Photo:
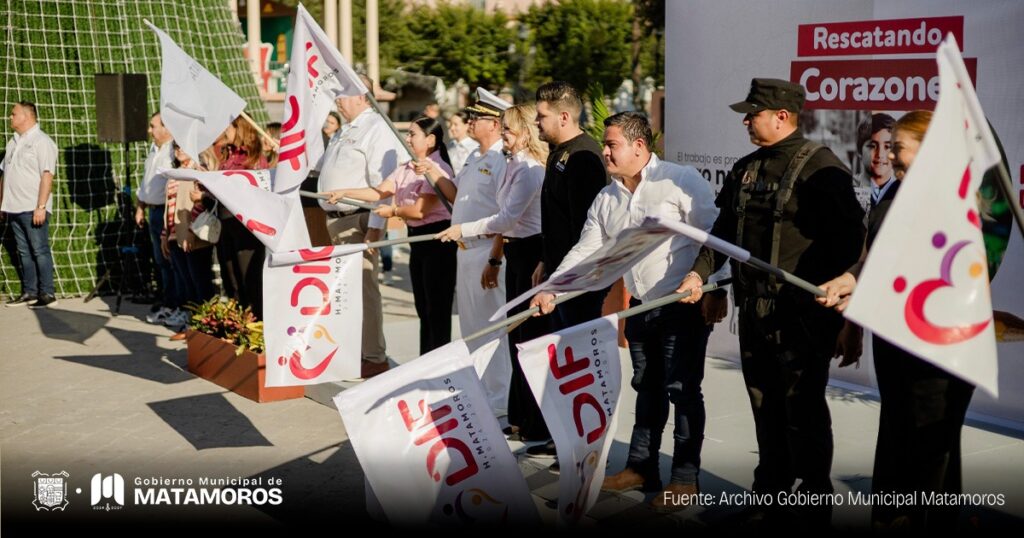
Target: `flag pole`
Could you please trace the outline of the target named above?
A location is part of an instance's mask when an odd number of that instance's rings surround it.
[[[940,46],[938,54],[945,54],[958,80],[968,81],[965,90],[965,95],[978,106],[966,106],[966,113],[971,116],[971,121],[978,125],[981,132],[987,127],[991,136],[997,152],[995,156],[999,187],[1006,198],[1018,227],[1019,231],[1024,235],[1024,213],[1014,192],[1011,178],[1004,164],[1005,160],[1005,152],[990,122],[980,107],[974,87],[955,38],[952,34],[948,34],[943,44],[951,44],[952,50],[948,47]]]
[[[691,295],[690,291],[676,293],[660,298],[650,302],[641,304],[618,313],[618,318],[623,319],[661,307],[678,301]],[[707,293],[731,284],[733,280],[732,277],[709,283],[701,287],[702,293]]]
[[[414,236],[384,240],[367,243],[367,249],[373,249],[402,244],[415,243],[434,240],[437,239],[432,235],[422,235],[418,236]]]
[[[349,198],[341,198],[338,202],[358,207],[364,209],[373,210],[379,207],[374,204]],[[299,193],[300,197],[310,198],[328,201],[331,197],[329,195],[300,190]]]
[[[816,297],[826,297],[826,292],[821,288],[788,272],[755,257],[751,256],[745,263],[762,271],[773,275],[792,285],[810,293]]]
[[[375,98],[373,88],[369,88],[364,95],[378,114],[383,118],[390,129],[410,156],[411,159],[415,159],[415,155],[403,136],[399,132],[388,116],[383,111],[379,103]],[[435,192],[439,200],[451,215],[452,210],[452,206],[435,182],[427,173],[424,176]],[[437,144],[444,143],[440,139]]]
[[[1022,236],[1024,236],[1024,212],[1013,190],[1012,181],[1003,161],[1001,159],[996,166],[999,178],[998,183],[1010,207],[1015,221]]]
[[[749,251],[721,239],[683,222],[657,218],[656,221],[663,226],[689,238],[729,257],[775,276],[817,297],[825,297],[826,293],[823,289],[776,266],[752,256]]]
[[[508,325],[511,325],[520,321],[524,321],[540,311],[538,307],[532,307],[519,313],[493,323],[478,331],[464,338],[463,341],[470,341],[487,335]],[[587,290],[566,293],[555,298],[553,302],[556,305],[575,298],[587,292]]]
[[[240,116],[245,120],[265,139],[277,150],[280,146],[279,141],[278,141],[272,137],[263,129],[262,129],[244,110],[240,112]]]
[[[617,313],[618,319],[623,319],[658,308],[690,296],[693,292],[689,291],[671,294],[660,298]],[[519,324],[540,311],[539,307],[532,307],[524,311],[494,323],[464,338],[463,341],[470,341],[487,335],[505,326]],[[732,283],[732,277],[719,281],[706,284],[700,288],[703,293],[708,293]],[[552,304],[559,304],[575,298],[587,292],[586,290],[567,293],[555,298]]]

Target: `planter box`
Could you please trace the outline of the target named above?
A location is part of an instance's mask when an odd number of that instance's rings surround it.
[[[261,403],[304,397],[304,387],[265,387],[265,354],[256,354],[250,351],[246,351],[236,356],[236,345],[197,331],[190,330],[187,337],[188,347],[188,371],[245,397]]]

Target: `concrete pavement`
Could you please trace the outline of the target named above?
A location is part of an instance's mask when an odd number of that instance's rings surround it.
[[[125,302],[121,316],[110,316],[111,297],[85,303],[80,299],[64,299],[53,309],[0,308],[0,518],[4,531],[20,524],[42,529],[55,525],[142,523],[149,525],[267,527],[365,519],[363,476],[336,411],[309,398],[260,405],[187,373],[185,345],[168,341],[169,330],[143,322],[148,307]],[[749,485],[757,458],[752,421],[740,372],[730,360],[708,359],[704,390],[708,413],[701,488],[717,497],[724,493],[742,493]],[[971,506],[964,509],[963,526],[1024,526],[1024,435],[971,422],[964,431],[964,491],[1004,494],[1003,506]],[[89,482],[96,473],[107,477],[115,472],[124,478],[127,495],[158,480],[260,479],[265,488],[279,480],[283,503],[263,506],[136,506],[131,501],[121,510],[93,510]],[[869,492],[878,410],[877,398],[854,389],[832,386],[829,390],[836,444],[833,479],[837,492]],[[620,529],[679,527],[698,529],[725,524],[739,509],[733,506],[694,507],[676,515],[662,516],[647,509],[639,492],[620,496],[603,494],[584,525]],[[399,363],[416,358],[418,322],[412,304],[404,249],[397,249],[395,274],[384,288],[388,353]],[[553,523],[558,476],[546,470],[552,460],[519,457],[542,518]],[[68,505],[64,511],[38,511],[34,506],[34,471],[51,474],[67,471]],[[632,423],[633,393],[626,387],[608,472],[616,472],[623,467]],[[835,512],[833,524],[840,529],[863,529],[868,523],[869,507],[843,507]],[[667,481],[671,436],[668,431],[662,449],[662,477]],[[624,379],[628,379],[628,353],[621,352]],[[524,445],[512,442],[512,449],[521,453]]]

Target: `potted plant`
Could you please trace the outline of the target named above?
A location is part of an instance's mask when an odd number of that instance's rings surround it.
[[[187,307],[193,312],[189,320],[188,347],[188,370],[201,377],[257,402],[264,402],[304,397],[304,387],[265,387],[266,360],[264,351],[263,322],[258,320],[248,307],[242,307],[233,299],[224,300],[215,297],[204,303]]]

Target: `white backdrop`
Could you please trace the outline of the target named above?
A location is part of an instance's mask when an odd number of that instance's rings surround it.
[[[907,77],[920,76],[926,88],[936,54],[928,39],[950,29],[957,37],[969,67],[974,66],[978,97],[1005,149],[1018,198],[1024,198],[1021,174],[1024,167],[1024,48],[1020,44],[1019,29],[1024,26],[1024,3],[1017,0],[992,0],[972,2],[957,0],[792,0],[772,2],[680,0],[666,3],[666,118],[665,159],[697,167],[718,189],[732,162],[757,148],[749,143],[741,117],[727,106],[746,97],[751,78],[766,77],[799,81],[802,77],[818,100],[807,102],[821,125],[810,136],[824,142],[851,166],[845,146],[852,134],[834,132],[858,112],[836,113],[837,109],[867,113],[886,110],[896,117],[910,109],[935,107],[926,89],[924,101],[906,102]],[[975,393],[971,410],[999,422],[1024,429],[1024,343],[999,344],[1000,397],[997,401],[979,391]],[[1024,275],[1024,243],[1016,231],[992,286],[994,308],[1024,317],[1024,290],[1018,275]],[[874,387],[874,372],[868,344],[859,370],[833,368],[833,379]],[[731,332],[721,324],[712,335],[708,354],[739,359],[734,323]],[[884,77],[882,86],[866,95],[854,93],[850,85],[843,96],[837,90],[842,76]],[[846,37],[882,37],[883,45],[865,56],[848,53],[866,51],[841,46]],[[886,30],[907,30],[899,46],[884,44]],[[822,84],[830,72],[837,85]]]

